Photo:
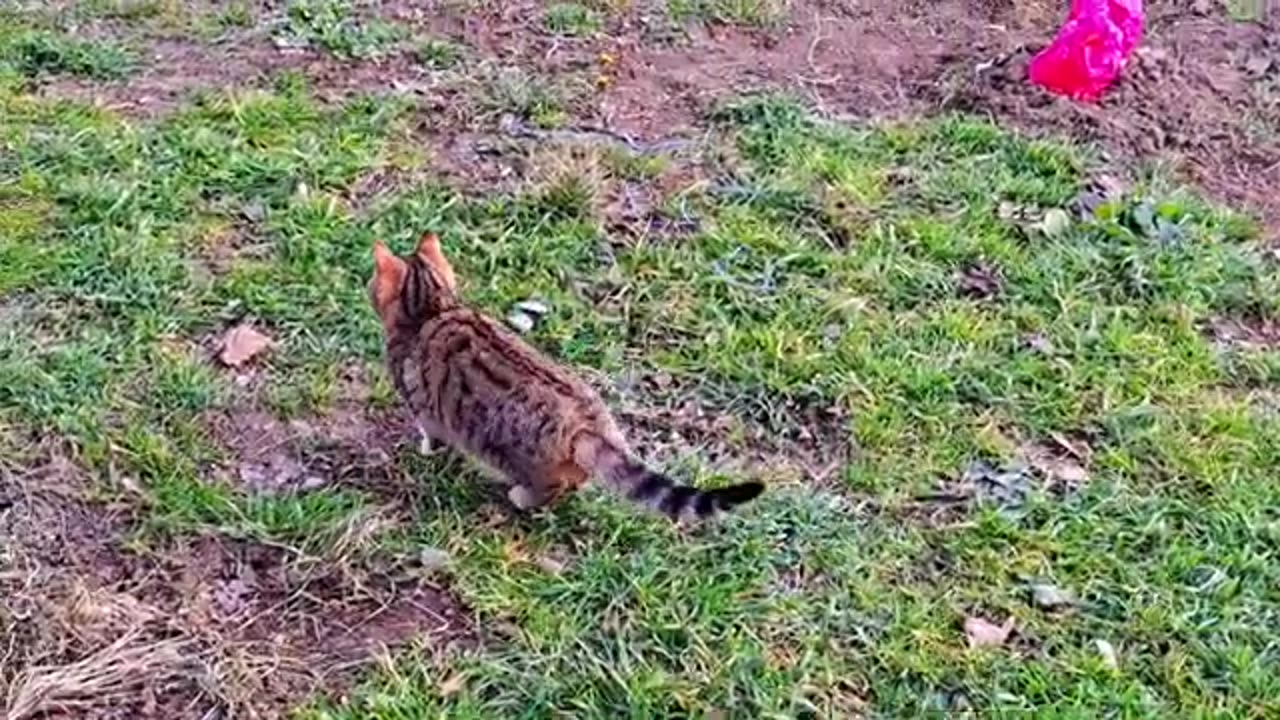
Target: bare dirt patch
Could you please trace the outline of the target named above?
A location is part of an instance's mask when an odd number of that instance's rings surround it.
[[[688,43],[670,47],[628,45],[621,52],[617,80],[600,101],[600,110],[609,127],[642,137],[664,136],[690,128],[716,102],[744,91],[785,90],[809,98],[818,109],[835,118],[893,118],[951,110],[988,114],[1034,133],[1060,133],[1100,143],[1120,160],[1166,160],[1217,197],[1256,209],[1280,238],[1280,208],[1274,188],[1280,186],[1280,148],[1273,74],[1280,73],[1280,35],[1274,19],[1251,23],[1233,21],[1216,3],[1200,14],[1187,2],[1150,7],[1148,30],[1140,50],[1116,87],[1098,105],[1080,104],[1051,96],[1026,82],[1026,62],[1051,39],[1066,3],[1019,3],[976,0],[947,0],[925,4],[870,2],[853,6],[797,3],[788,28],[782,32],[720,28],[695,34]]]
[[[1280,321],[1270,318],[1252,317],[1236,318],[1222,317],[1211,322],[1206,330],[1212,338],[1223,345],[1255,349],[1269,349],[1280,348]]]
[[[473,7],[386,2],[378,12],[420,38],[449,39],[465,50],[460,69],[433,73],[403,48],[376,60],[340,60],[313,48],[278,47],[268,28],[279,8],[264,11],[262,29],[230,34],[213,44],[166,37],[150,41],[139,73],[125,82],[101,85],[62,79],[45,86],[46,94],[91,99],[132,114],[161,115],[196,90],[251,85],[287,68],[303,73],[321,96],[335,101],[355,93],[413,94],[421,99],[423,121],[416,139],[434,154],[432,163],[466,187],[503,183],[520,170],[505,160],[498,125],[503,97],[492,97],[496,71],[525,75],[519,86],[542,83],[560,90],[570,125],[598,127],[624,137],[645,140],[694,135],[705,112],[726,97],[773,88],[800,94],[833,119],[898,118],[949,110],[988,114],[1034,133],[1061,133],[1100,143],[1122,161],[1163,159],[1220,199],[1253,207],[1280,238],[1280,101],[1280,18],[1234,21],[1221,3],[1174,2],[1149,6],[1146,38],[1120,82],[1096,105],[1074,103],[1045,93],[1026,82],[1026,60],[1054,36],[1066,3],[995,0],[944,0],[940,2],[796,2],[784,27],[756,29],[698,24],[675,26],[657,8],[643,5],[606,17],[603,31],[582,37],[556,36],[541,25],[542,6],[521,0]]]
[[[472,622],[450,594],[411,569],[388,569],[346,558],[310,557],[295,549],[208,534],[141,545],[135,541],[135,508],[124,502],[86,502],[87,477],[59,450],[46,448],[19,472],[6,463],[0,482],[0,623],[5,638],[0,689],[11,717],[207,717],[210,711],[227,717],[280,718],[292,704],[318,694],[340,694],[355,678],[355,671],[379,653],[415,642],[436,653],[472,642]]]
[[[207,412],[201,420],[212,441],[223,450],[224,460],[205,470],[211,479],[256,494],[284,494],[310,491],[325,487],[357,487],[400,505],[416,483],[393,459],[402,447],[415,447],[418,440],[409,418],[397,402],[383,408],[370,403],[370,369],[352,364],[341,371],[333,404],[323,413],[284,419],[265,408],[263,393],[268,380],[262,371],[244,367],[233,380],[239,389],[238,396],[227,407]]]
[[[954,72],[938,86],[945,89],[938,102],[944,108],[986,113],[1011,120],[1025,128],[1049,130],[1103,144],[1125,158],[1157,159],[1170,162],[1192,180],[1219,198],[1256,209],[1275,230],[1280,222],[1280,208],[1274,188],[1280,187],[1280,141],[1272,124],[1274,111],[1261,94],[1261,84],[1273,63],[1280,72],[1280,40],[1273,27],[1191,15],[1168,16],[1155,26],[1115,88],[1097,105],[1075,103],[1046,95],[1024,82],[1034,43],[991,57],[989,67],[962,77]]]
[[[40,89],[46,96],[79,100],[130,116],[147,118],[167,114],[198,93],[229,87],[251,87],[280,71],[301,66],[307,55],[282,53],[266,41],[246,41],[221,45],[208,45],[184,39],[158,39],[148,44],[137,72],[125,81],[102,84],[78,78],[62,78],[45,82]]]

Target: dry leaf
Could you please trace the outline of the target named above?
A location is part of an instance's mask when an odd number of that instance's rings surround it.
[[[273,345],[272,340],[248,325],[239,325],[229,331],[224,338],[222,350],[219,357],[222,363],[230,367],[238,367]]]
[[[957,289],[962,296],[977,299],[985,299],[999,294],[1003,286],[1003,281],[999,268],[985,261],[979,261],[964,268],[959,274],[957,281]]]
[[[1118,670],[1118,659],[1116,651],[1113,645],[1108,641],[1101,639],[1095,639],[1095,646],[1102,659],[1104,665],[1111,670]]]
[[[1054,440],[1059,447],[1039,444],[1030,445],[1022,449],[1021,455],[1025,462],[1043,474],[1051,486],[1057,485],[1069,489],[1076,489],[1087,483],[1090,477],[1088,471],[1080,461],[1087,459],[1087,453],[1077,448],[1059,435],[1055,435]]]
[[[454,673],[441,682],[437,692],[443,697],[448,697],[456,694],[462,690],[464,686],[464,676],[460,673]]]
[[[535,564],[540,568],[551,575],[561,575],[565,570],[565,564],[557,559],[546,556],[536,558]]]
[[[964,622],[964,630],[970,648],[987,647],[996,647],[1004,644],[1014,629],[1014,617],[1008,618],[1003,625],[996,625],[984,619],[976,617],[967,617]]]

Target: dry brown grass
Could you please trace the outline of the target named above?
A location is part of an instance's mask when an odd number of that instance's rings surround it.
[[[143,687],[159,685],[191,671],[194,666],[191,641],[183,638],[155,641],[147,640],[143,630],[133,630],[107,646],[78,661],[60,665],[37,665],[20,672],[10,686],[7,701],[7,720],[22,720],[42,712],[54,710],[64,711],[102,705],[136,696]]]

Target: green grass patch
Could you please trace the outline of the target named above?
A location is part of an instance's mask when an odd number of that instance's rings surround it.
[[[667,0],[667,10],[671,17],[679,22],[698,21],[764,27],[776,26],[786,21],[790,6],[788,0]]]
[[[145,21],[167,16],[176,16],[182,13],[182,3],[177,0],[83,0],[76,7],[77,13],[85,16],[121,20],[127,22]]]
[[[286,22],[282,33],[292,41],[314,45],[340,57],[362,59],[379,57],[395,52],[407,33],[403,27],[374,18],[366,18],[359,16],[350,0],[290,0],[286,7]]]
[[[414,56],[418,62],[429,68],[437,70],[449,69],[457,65],[463,59],[464,49],[456,43],[443,39],[429,38],[418,42],[414,49]]]
[[[574,3],[556,3],[548,6],[544,11],[543,20],[544,25],[550,32],[561,35],[578,36],[586,36],[598,31],[601,25],[601,20],[594,10],[588,7]]]
[[[30,79],[50,75],[76,75],[99,80],[119,79],[127,75],[135,64],[134,55],[118,45],[109,42],[77,39],[69,35],[46,30],[26,29],[16,25],[0,32],[0,68],[6,67]]]

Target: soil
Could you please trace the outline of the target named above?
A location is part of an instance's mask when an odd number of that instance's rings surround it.
[[[276,718],[298,703],[322,695],[337,697],[356,679],[356,671],[378,654],[416,642],[435,653],[472,644],[476,635],[468,612],[444,589],[431,582],[425,569],[391,568],[353,558],[312,557],[296,549],[211,534],[137,544],[136,508],[126,502],[92,503],[86,477],[59,448],[43,448],[29,471],[0,473],[0,540],[5,562],[0,577],[0,626],[9,640],[0,681],[16,711],[42,708],[54,711],[37,717],[210,717],[214,711],[225,717]],[[105,659],[103,666],[127,673],[123,680],[80,697],[42,698],[32,691],[41,673],[59,672],[120,642],[125,650],[153,647],[179,642],[183,651],[168,664],[132,670],[125,654]],[[95,702],[71,712],[74,700]],[[17,675],[26,666],[35,677]]]
[[[1055,97],[1025,80],[1029,58],[1050,41],[1064,10],[1056,3],[1018,3],[993,0],[943,0],[930,3],[863,2],[854,8],[801,3],[793,11],[791,29],[778,34],[729,29],[708,30],[677,48],[635,48],[623,54],[617,81],[599,103],[612,128],[642,137],[670,134],[676,128],[688,128],[717,101],[746,90],[773,88],[801,94],[827,115],[842,119],[892,119],[950,111],[983,114],[1033,133],[1062,135],[1101,145],[1119,165],[1165,161],[1215,197],[1256,210],[1274,240],[1280,236],[1280,116],[1280,29],[1276,22],[1238,22],[1213,3],[1168,3],[1149,6],[1147,36],[1117,84],[1098,104],[1082,104]]]

